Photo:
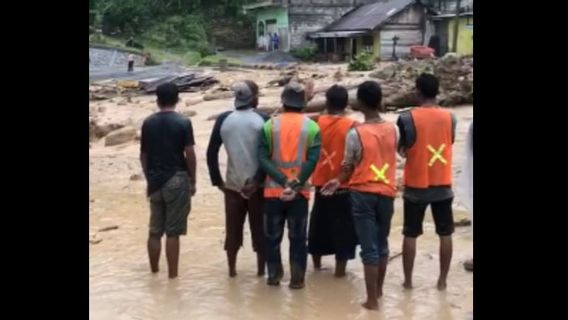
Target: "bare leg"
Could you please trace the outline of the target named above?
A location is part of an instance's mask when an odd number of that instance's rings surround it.
[[[365,280],[367,295],[367,301],[361,305],[365,308],[372,310],[377,310],[379,306],[378,307],[377,294],[377,287],[378,269],[377,265],[364,265],[364,270]]]
[[[147,243],[147,248],[149,259],[152,274],[153,273],[157,273],[159,270],[159,261],[161,249],[161,236],[157,235],[154,235],[150,234]]]
[[[179,250],[179,236],[174,236],[170,237],[168,236],[166,240],[166,255],[168,263],[168,274],[170,279],[174,279],[178,276],[178,272]]]
[[[377,291],[377,298],[381,298],[383,294],[383,286],[387,268],[388,260],[388,255],[387,257],[381,258],[378,267]]]
[[[447,274],[448,276],[451,261],[453,248],[452,241],[452,235],[448,236],[440,236],[440,252],[439,250],[440,257],[440,274],[437,285],[438,290],[445,290],[447,285]]]
[[[236,262],[238,251],[239,250],[228,250],[226,251],[228,264],[229,270],[229,277],[234,277],[237,275],[236,270]]]
[[[346,274],[346,270],[347,260],[336,260],[335,271],[334,277],[344,277]]]
[[[319,270],[321,269],[321,255],[312,255],[313,265],[314,265],[314,269]]]
[[[405,280],[403,284],[404,288],[408,289],[412,289],[412,278],[413,268],[416,252],[416,238],[404,237],[403,246],[403,257],[402,257],[404,273]]]

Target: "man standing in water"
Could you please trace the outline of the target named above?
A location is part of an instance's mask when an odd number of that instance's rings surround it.
[[[175,107],[179,100],[177,86],[171,83],[165,83],[157,87],[157,103],[160,111],[145,119],[142,126],[140,159],[147,182],[147,194],[150,199],[150,218],[149,235],[147,246],[151,270],[154,274],[159,271],[159,262],[161,247],[161,237],[166,233],[166,254],[168,265],[168,274],[170,279],[176,278],[178,274],[179,246],[179,236],[187,234],[187,220],[191,206],[191,197],[196,193],[196,160],[194,150],[194,139],[191,121],[187,118],[175,112]]]
[[[263,190],[259,187],[263,181],[263,176],[258,165],[258,140],[263,126],[268,117],[255,111],[258,104],[258,86],[253,81],[245,81],[234,84],[233,88],[235,95],[235,110],[225,112],[218,117],[214,125],[207,152],[207,162],[212,184],[220,189],[225,195],[225,248],[227,255],[230,277],[236,276],[236,264],[237,254],[243,242],[243,228],[247,212],[251,232],[253,249],[257,255],[257,275],[264,276],[265,258],[262,203],[263,199]],[[228,158],[228,162],[225,182],[224,182],[219,169],[218,157],[219,149],[224,143]]]
[[[466,209],[470,214],[473,221],[473,121],[469,126],[465,148],[465,158],[459,178],[456,190],[461,201],[460,201],[466,208]],[[473,272],[473,258],[464,262],[464,268],[468,271]]]
[[[315,119],[320,129],[322,144],[319,161],[312,176],[312,183],[316,188],[315,199],[310,218],[309,231],[308,251],[312,256],[315,270],[321,269],[321,257],[325,255],[334,254],[336,262],[335,267],[335,277],[344,277],[348,259],[354,259],[357,242],[357,238],[354,227],[350,200],[346,181],[342,184],[340,189],[330,196],[321,196],[320,189],[324,184],[340,175],[345,147],[345,138],[349,130],[355,125],[356,121],[348,117],[345,112],[348,101],[348,91],[343,87],[334,85],[326,93],[326,107],[327,113],[319,116]]]
[[[283,235],[285,222],[288,222],[288,235],[290,242],[290,259],[291,279],[289,287],[293,289],[300,289],[304,287],[304,282],[307,260],[306,231],[307,227],[308,205],[310,190],[306,183],[313,171],[319,158],[320,148],[320,138],[319,129],[316,123],[303,115],[302,110],[306,104],[306,94],[304,88],[297,83],[289,83],[282,92],[283,113],[267,121],[264,125],[261,135],[259,147],[259,164],[267,175],[264,192],[265,200],[265,229],[268,277],[267,284],[273,286],[279,285],[283,275],[283,269],[280,252],[280,246]]]
[[[392,123],[387,122],[381,118],[379,111],[381,107],[382,93],[379,84],[373,81],[366,81],[359,86],[357,93],[357,98],[360,104],[360,111],[365,115],[365,122],[350,130],[346,139],[345,155],[343,167],[339,177],[328,182],[322,189],[322,194],[327,195],[333,194],[341,184],[349,181],[349,185],[353,216],[355,227],[361,246],[361,258],[363,263],[367,295],[367,301],[361,305],[366,309],[379,309],[378,300],[382,295],[389,254],[388,238],[390,231],[391,220],[394,210],[394,199],[396,195],[396,158],[398,135],[397,127]]]
[[[452,146],[455,138],[456,118],[448,111],[439,107],[436,103],[436,99],[439,89],[439,81],[435,76],[428,74],[421,74],[416,81],[416,89],[422,105],[402,114],[397,122],[401,135],[401,153],[405,154],[407,159],[404,169],[403,183],[405,187],[403,196],[404,200],[403,253],[403,265],[405,280],[403,286],[407,289],[412,289],[412,275],[416,250],[416,239],[424,232],[422,227],[426,209],[430,204],[437,233],[440,239],[440,273],[437,284],[438,290],[445,290],[452,254],[452,235],[454,231],[454,225],[452,205],[454,195],[452,191]]]

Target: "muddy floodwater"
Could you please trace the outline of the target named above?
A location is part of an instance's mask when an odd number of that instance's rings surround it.
[[[179,279],[169,281],[163,249],[158,275],[150,275],[145,245],[149,212],[145,192],[145,182],[132,176],[141,173],[138,157],[139,144],[135,142],[113,147],[105,147],[103,142],[94,143],[90,151],[90,275],[90,320],[171,319],[363,319],[473,319],[473,274],[465,271],[461,264],[473,254],[473,240],[471,227],[458,227],[454,236],[454,253],[446,292],[439,292],[435,287],[439,269],[438,256],[438,242],[431,216],[427,214],[424,227],[424,235],[419,238],[414,273],[414,290],[408,291],[401,287],[403,279],[400,253],[402,241],[402,201],[398,198],[389,241],[392,259],[389,264],[379,311],[368,311],[359,306],[365,297],[362,265],[359,258],[348,263],[346,278],[333,278],[333,256],[323,257],[324,270],[315,272],[309,260],[305,290],[289,290],[288,240],[284,238],[282,248],[286,274],[280,287],[267,287],[265,278],[256,277],[256,263],[250,240],[250,233],[246,223],[244,246],[239,253],[236,278],[228,278],[223,242],[224,238],[224,207],[222,194],[210,185],[205,154],[213,122],[204,120],[210,115],[231,108],[231,100],[205,103],[192,120],[195,132],[198,161],[197,193],[193,200],[189,221],[188,235],[181,238]],[[463,140],[474,109],[470,106],[453,109],[459,120],[455,149],[454,172],[459,171],[463,149]],[[455,220],[469,217],[460,207],[458,198],[455,205]],[[222,171],[226,162],[224,152],[221,152]],[[139,118],[151,113],[147,110],[140,110]],[[389,114],[385,117],[393,122],[396,118],[396,114]],[[109,227],[118,227],[107,231],[99,231]]]

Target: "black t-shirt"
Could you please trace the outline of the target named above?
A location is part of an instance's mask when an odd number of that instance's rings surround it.
[[[190,119],[183,116],[175,112],[158,112],[145,119],[142,126],[141,143],[141,152],[147,154],[147,171],[145,173],[148,184],[147,194],[149,195],[157,191],[178,171],[187,171],[187,167],[184,154],[184,147],[195,145],[192,125]]]

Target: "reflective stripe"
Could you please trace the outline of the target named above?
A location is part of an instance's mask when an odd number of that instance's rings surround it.
[[[389,184],[390,182],[388,178],[386,178],[385,174],[386,172],[389,168],[390,167],[388,163],[385,163],[383,167],[379,170],[374,164],[371,164],[370,169],[375,175],[376,176],[372,179],[375,181],[381,181],[385,183],[385,184]]]
[[[278,159],[279,161],[280,157],[280,117],[275,117],[273,118],[272,137],[273,142],[272,147],[272,158],[273,160]]]
[[[442,144],[438,150],[435,149],[430,145],[427,146],[427,149],[433,154],[431,159],[429,160],[428,167],[432,167],[434,163],[438,160],[444,165],[447,165],[447,160],[443,158],[441,154],[444,150],[446,146],[445,144]]]
[[[301,167],[304,159],[303,159],[307,142],[309,127],[310,119],[304,117],[298,143],[297,153],[296,160],[288,162],[281,161],[280,150],[281,150],[280,137],[280,117],[275,117],[273,120],[273,142],[272,159],[276,166],[280,168],[286,169],[290,169],[296,167]]]

